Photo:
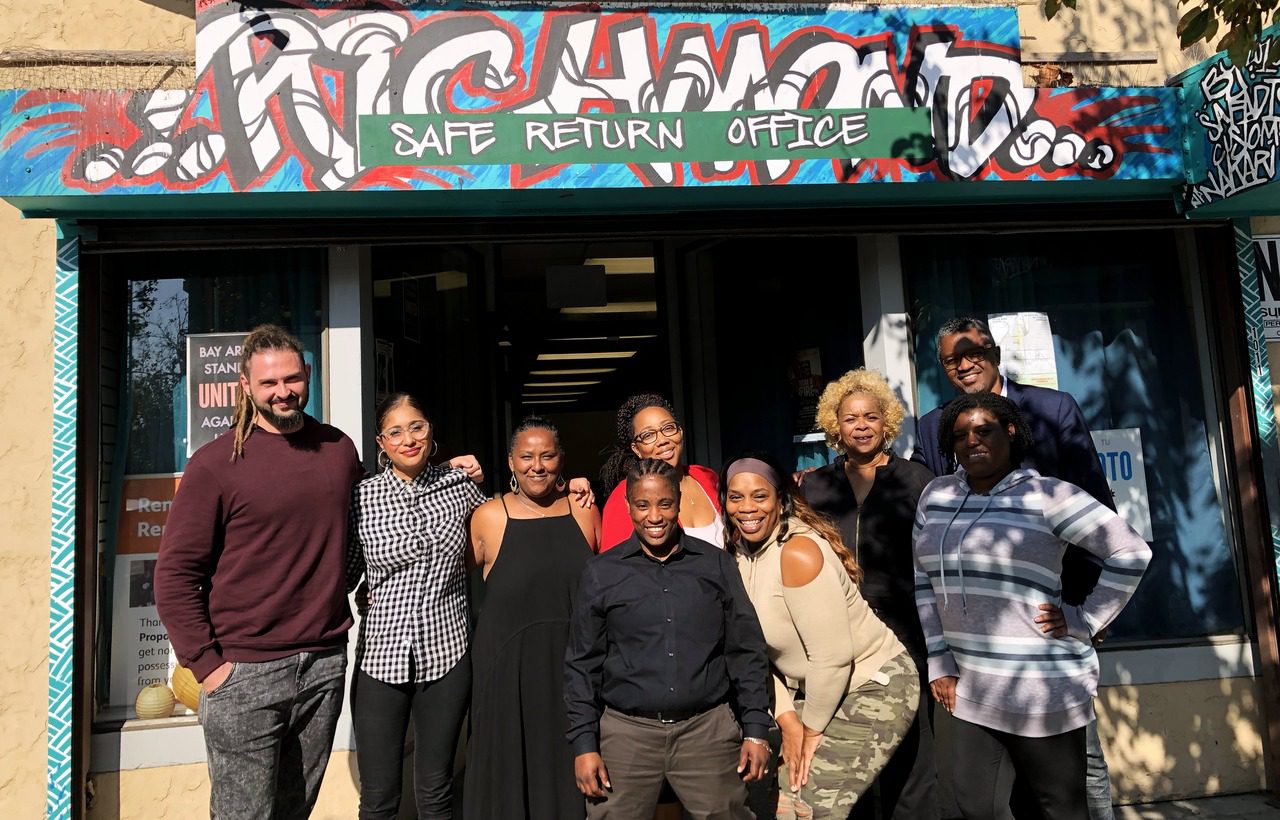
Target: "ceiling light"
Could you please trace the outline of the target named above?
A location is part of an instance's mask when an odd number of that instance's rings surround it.
[[[524,398],[542,398],[547,397],[576,396],[587,395],[587,391],[549,391],[547,392],[541,392],[531,393],[527,392],[522,394]]]
[[[580,381],[558,382],[529,382],[522,385],[526,388],[553,388],[566,387],[593,386],[602,383],[598,380],[593,381]]]
[[[628,313],[655,313],[657,309],[656,301],[628,301],[624,302],[614,302],[601,306],[575,307],[560,307],[560,313],[567,315],[623,314]]]
[[[645,340],[658,338],[656,334],[643,334],[641,335],[599,336],[561,337],[551,338],[547,341],[566,342],[612,341],[625,340]]]
[[[608,359],[628,359],[635,355],[637,351],[610,351],[563,353],[544,353],[537,356],[537,361],[562,361]]]
[[[606,275],[653,275],[655,271],[654,258],[650,257],[610,257],[585,259],[583,264],[589,266],[595,265],[604,267]]]
[[[566,376],[606,374],[615,372],[618,368],[569,368],[567,369],[539,370],[532,370],[529,375],[546,376]]]
[[[546,399],[544,400],[523,400],[521,404],[528,405],[544,405],[555,404],[572,403],[576,401],[576,399]]]

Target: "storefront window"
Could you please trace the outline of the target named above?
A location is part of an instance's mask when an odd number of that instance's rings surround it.
[[[125,281],[127,306],[122,340],[105,339],[108,349],[121,349],[120,385],[103,396],[118,397],[117,405],[104,407],[103,417],[114,416],[117,435],[109,444],[108,519],[100,549],[105,581],[100,589],[99,698],[106,717],[127,716],[140,689],[151,682],[168,683],[174,662],[166,633],[157,616],[153,588],[154,565],[168,508],[190,453],[226,430],[238,396],[238,347],[245,334],[256,325],[270,322],[285,326],[301,339],[312,369],[307,411],[318,418],[324,418],[321,361],[323,250],[254,250],[240,251],[163,252],[105,258],[105,281]]]
[[[924,413],[954,395],[935,354],[935,333],[946,319],[963,314],[991,320],[1003,350],[1005,368],[1020,369],[1019,381],[1052,385],[1075,396],[1093,433],[1118,500],[1130,506],[1127,517],[1152,545],[1155,557],[1138,591],[1111,631],[1111,640],[1184,639],[1244,631],[1239,582],[1214,476],[1204,398],[1206,367],[1200,360],[1190,279],[1182,270],[1171,233],[1152,231],[912,238],[901,245],[915,332],[918,401]]]

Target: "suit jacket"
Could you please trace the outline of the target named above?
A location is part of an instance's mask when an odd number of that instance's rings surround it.
[[[1066,481],[1081,488],[1110,509],[1115,510],[1115,501],[1102,469],[1093,441],[1079,405],[1071,395],[1061,391],[1029,385],[1024,386],[1005,378],[1007,396],[1022,412],[1031,430],[1033,445],[1022,466],[1033,467],[1043,475]],[[938,437],[942,407],[938,407],[918,420],[917,443],[910,460],[927,465],[938,477],[954,473],[954,464],[940,453]],[[1097,580],[1098,567],[1080,554],[1080,550],[1073,547],[1067,550],[1063,566],[1063,596],[1066,603],[1077,605],[1091,591]]]

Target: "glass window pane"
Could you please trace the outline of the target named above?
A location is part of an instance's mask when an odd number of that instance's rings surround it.
[[[948,400],[954,393],[936,357],[935,333],[952,316],[1034,311],[1049,315],[1059,389],[1074,395],[1092,431],[1137,428],[1141,431],[1155,557],[1138,592],[1112,628],[1112,639],[1173,639],[1243,631],[1243,613],[1236,567],[1226,534],[1222,506],[1212,476],[1202,378],[1190,299],[1170,232],[1073,233],[990,237],[956,236],[913,237],[901,245],[914,323],[919,404],[922,414]]]

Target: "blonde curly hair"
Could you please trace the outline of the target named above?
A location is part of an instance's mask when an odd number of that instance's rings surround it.
[[[851,394],[865,394],[877,403],[883,416],[886,450],[899,433],[905,416],[905,408],[894,394],[886,379],[877,371],[860,368],[846,372],[843,376],[827,385],[818,401],[816,419],[825,434],[827,446],[842,454],[846,451],[840,440],[839,421],[838,416],[840,405]]]

